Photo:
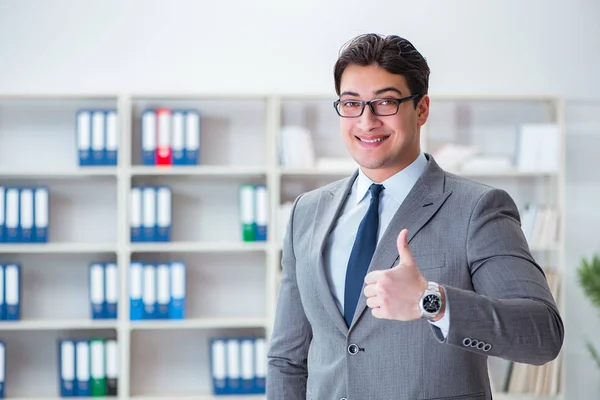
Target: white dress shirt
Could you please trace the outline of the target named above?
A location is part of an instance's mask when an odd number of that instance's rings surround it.
[[[324,262],[329,286],[339,310],[343,314],[346,269],[359,225],[367,210],[370,202],[370,195],[369,188],[373,182],[359,168],[359,174],[352,187],[349,195],[341,213],[326,243],[324,253]],[[387,228],[392,218],[412,188],[426,168],[428,163],[425,156],[422,152],[416,160],[404,169],[382,182],[384,190],[380,193],[378,243]],[[446,338],[449,327],[449,308],[447,303],[444,315],[438,322],[429,321],[440,329]]]

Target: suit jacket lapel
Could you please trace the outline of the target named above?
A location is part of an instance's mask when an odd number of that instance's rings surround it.
[[[408,232],[407,240],[409,244],[412,239],[428,222],[451,194],[451,192],[444,192],[444,173],[429,155],[429,165],[396,212],[377,246],[368,271],[390,269],[399,257],[397,246],[397,237],[402,229],[407,228]],[[351,326],[353,326],[366,308],[366,297],[361,293]]]
[[[346,180],[346,184],[341,184],[334,192],[326,191],[322,192],[316,209],[313,236],[312,240],[313,246],[313,253],[310,258],[318,261],[316,270],[318,291],[325,309],[330,315],[336,325],[345,334],[349,331],[342,314],[338,309],[326,278],[323,256],[323,251],[329,235],[344,205],[347,196],[359,172],[355,172],[350,178]]]

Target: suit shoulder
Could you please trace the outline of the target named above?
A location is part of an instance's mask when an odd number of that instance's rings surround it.
[[[298,201],[298,206],[301,207],[316,205],[322,193],[330,192],[335,193],[340,190],[344,190],[346,186],[349,182],[350,177],[346,177],[330,183],[312,190],[306,192],[300,195]]]
[[[464,200],[469,200],[475,203],[487,194],[494,193],[503,196],[509,196],[505,190],[482,183],[466,177],[447,172],[445,172],[446,186],[446,190],[453,191],[453,195],[458,194]]]

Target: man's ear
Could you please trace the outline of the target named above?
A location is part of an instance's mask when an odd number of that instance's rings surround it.
[[[426,93],[419,101],[417,104],[417,109],[418,125],[421,126],[425,124],[428,118],[430,105],[430,98]]]

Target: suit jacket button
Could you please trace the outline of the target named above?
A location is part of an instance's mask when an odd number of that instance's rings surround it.
[[[352,355],[356,355],[358,353],[359,349],[359,348],[356,344],[352,344],[348,346],[348,352]]]
[[[348,400],[346,398],[342,398],[339,400]]]
[[[467,347],[471,345],[471,341],[472,342],[470,338],[464,338],[462,344]]]
[[[485,344],[484,348],[483,346],[483,351],[488,352],[491,350],[492,346],[488,343],[489,344]]]

